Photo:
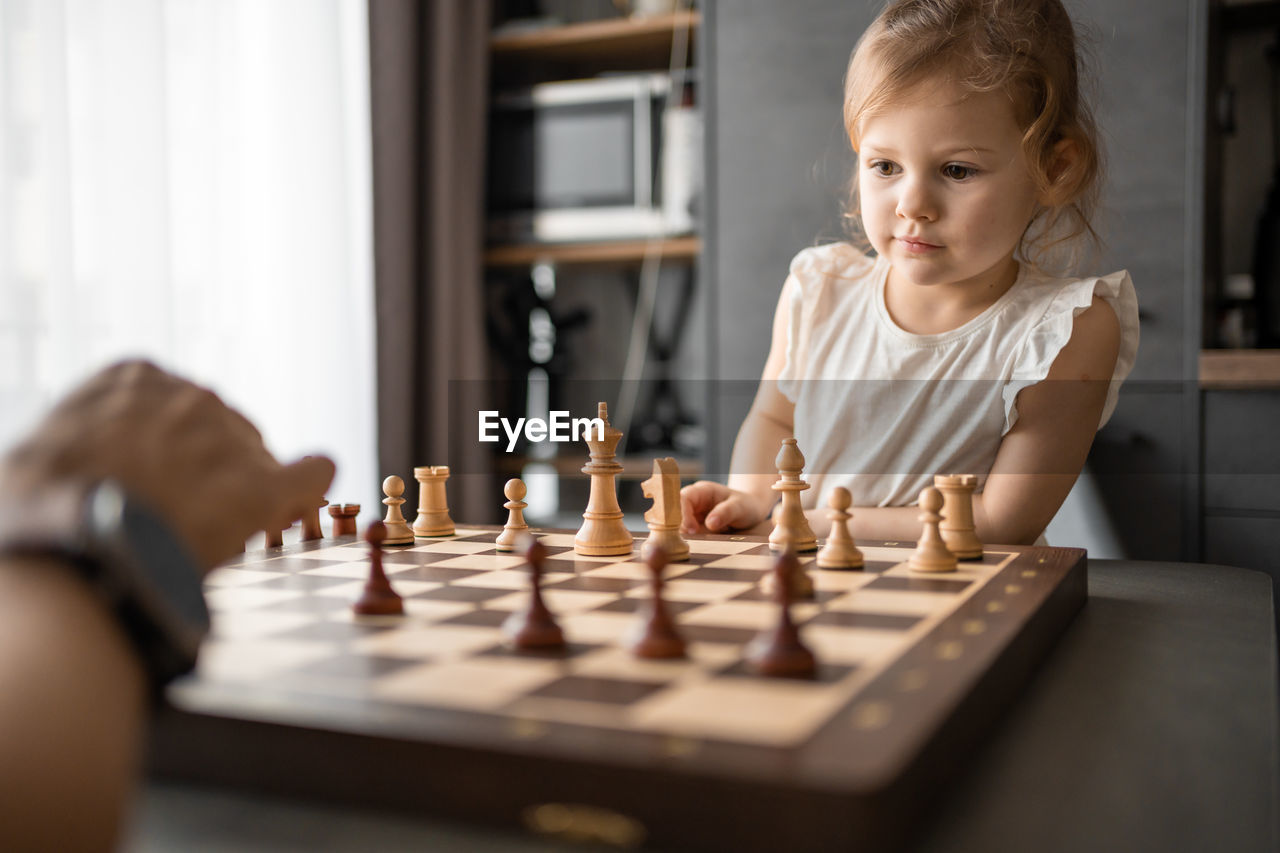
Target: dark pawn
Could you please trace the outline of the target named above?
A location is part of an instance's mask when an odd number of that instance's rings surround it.
[[[395,592],[383,570],[381,545],[387,535],[385,525],[380,521],[374,521],[368,527],[365,538],[370,547],[370,573],[360,599],[353,604],[353,611],[360,615],[399,615],[404,613],[403,599]]]
[[[652,574],[650,602],[640,612],[645,620],[641,633],[631,645],[631,650],[636,657],[648,659],[661,659],[682,658],[686,656],[686,643],[677,631],[662,596],[663,581],[662,574],[668,562],[666,551],[661,547],[654,547],[650,552],[646,561]]]
[[[514,611],[503,624],[503,632],[509,644],[517,649],[528,650],[562,649],[565,645],[563,633],[542,600],[540,586],[546,554],[546,548],[530,536],[525,536],[521,548],[529,565],[531,581],[531,592],[528,606],[525,611]]]
[[[779,604],[779,622],[774,629],[763,632],[752,641],[746,652],[746,659],[755,671],[762,675],[792,677],[813,677],[816,672],[816,661],[813,654],[802,642],[790,614],[792,594],[790,585],[787,581],[796,570],[797,559],[793,551],[789,549],[778,556],[774,566],[775,580],[775,598]]]

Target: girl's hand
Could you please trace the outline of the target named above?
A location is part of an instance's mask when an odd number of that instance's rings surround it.
[[[733,490],[717,482],[702,480],[681,489],[682,522],[681,533],[698,533],[703,532],[718,533],[751,528],[767,519],[767,509],[761,507],[757,498],[744,492]]]

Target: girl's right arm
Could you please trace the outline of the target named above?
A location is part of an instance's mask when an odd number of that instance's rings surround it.
[[[775,460],[783,439],[793,435],[794,404],[779,391],[777,381],[785,364],[789,323],[789,308],[796,283],[789,278],[783,289],[774,316],[771,346],[755,398],[735,440],[727,486],[713,481],[700,481],[684,488],[681,493],[683,518],[682,531],[686,533],[710,532],[715,533],[749,529],[767,521],[778,494],[770,488],[777,479]]]

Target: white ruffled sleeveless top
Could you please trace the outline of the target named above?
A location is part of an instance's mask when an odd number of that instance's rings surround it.
[[[791,296],[786,358],[777,387],[795,406],[794,434],[806,459],[805,476],[813,488],[801,493],[805,507],[825,506],[829,491],[839,485],[851,490],[855,506],[911,506],[937,473],[974,473],[984,483],[1002,439],[1017,421],[1017,392],[1044,379],[1056,357],[1072,335],[1074,317],[1089,307],[1095,294],[1110,303],[1121,325],[1120,349],[1099,428],[1112,415],[1120,385],[1134,366],[1139,336],[1136,294],[1127,271],[1083,279],[1052,278],[1021,266],[1017,282],[987,310],[956,329],[930,336],[905,332],[890,319],[883,294],[889,266],[885,259],[869,257],[845,242],[805,249],[790,264]]]

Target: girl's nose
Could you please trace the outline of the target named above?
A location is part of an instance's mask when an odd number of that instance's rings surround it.
[[[900,183],[900,192],[896,209],[896,215],[901,218],[911,220],[935,221],[939,217],[936,203],[923,181],[909,179]]]

